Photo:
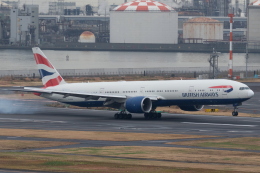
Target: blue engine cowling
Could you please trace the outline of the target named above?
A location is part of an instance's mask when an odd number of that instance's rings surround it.
[[[184,105],[178,107],[181,108],[179,109],[186,111],[199,111],[203,109],[204,105],[188,105],[182,106]]]
[[[133,113],[149,113],[151,111],[152,107],[152,102],[149,98],[141,96],[136,97],[128,98],[125,103],[125,108],[126,108],[128,112]]]

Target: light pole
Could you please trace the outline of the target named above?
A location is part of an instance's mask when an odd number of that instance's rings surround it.
[[[248,52],[248,41],[246,44],[246,53],[245,57],[246,61],[246,78],[248,78],[248,57],[249,59]]]

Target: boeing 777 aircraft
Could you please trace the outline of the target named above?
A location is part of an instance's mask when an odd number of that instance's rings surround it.
[[[42,88],[25,87],[19,91],[32,92],[39,96],[49,99],[68,104],[83,107],[103,107],[101,106],[116,108],[122,111],[114,115],[115,119],[131,119],[132,117],[131,113],[142,113],[146,119],[161,118],[161,113],[156,112],[156,108],[162,106],[168,106],[177,105],[181,109],[185,111],[199,111],[206,105],[212,105],[233,104],[234,108],[232,115],[237,116],[238,115],[237,106],[241,105],[243,101],[250,99],[255,93],[246,85],[242,83],[230,80],[218,79],[220,80],[176,80],[154,81],[105,82],[85,83],[66,83],[62,77],[50,62],[44,54],[38,47],[32,48],[34,55],[42,80],[44,87]]]

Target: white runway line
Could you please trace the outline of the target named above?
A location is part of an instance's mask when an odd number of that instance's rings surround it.
[[[211,123],[201,123],[187,122],[181,122],[187,124],[203,125],[208,125],[223,126],[231,126],[246,127],[255,127],[258,125],[245,125],[231,124],[225,124]]]
[[[65,121],[57,121],[47,120],[43,120],[29,119],[21,119],[7,118],[0,118],[0,121],[7,121],[22,122],[31,122],[46,123],[68,123]]]
[[[252,122],[260,122],[260,121],[253,121],[247,120],[243,120],[241,121]]]
[[[254,131],[228,131],[226,132],[233,133],[254,133]]]

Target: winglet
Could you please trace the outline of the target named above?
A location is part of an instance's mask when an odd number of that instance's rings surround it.
[[[66,84],[65,80],[64,80],[55,68],[44,54],[39,47],[34,47],[32,49],[37,66],[38,69],[42,79],[43,84],[45,88],[53,86],[61,85],[62,84]]]

